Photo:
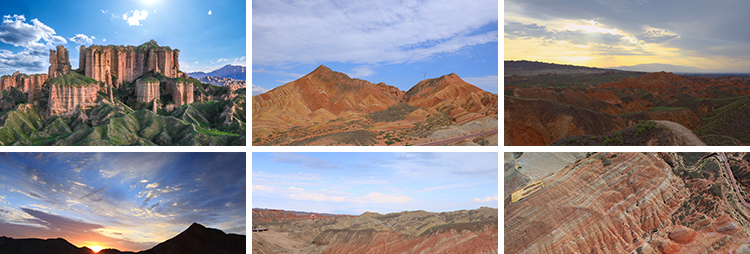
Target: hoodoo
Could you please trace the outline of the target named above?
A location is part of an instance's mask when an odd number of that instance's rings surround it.
[[[138,46],[110,46],[92,45],[88,47],[80,46],[79,71],[87,77],[103,82],[107,85],[112,85],[117,87],[123,84],[132,82],[141,76],[151,71],[155,73],[160,73],[170,78],[187,77],[179,71],[179,50],[160,46],[153,40]]]

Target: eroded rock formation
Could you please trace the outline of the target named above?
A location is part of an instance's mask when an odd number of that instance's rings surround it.
[[[49,78],[54,78],[65,74],[71,71],[71,65],[69,59],[69,53],[67,49],[62,45],[58,45],[55,50],[50,50],[50,56],[49,60],[50,64],[49,71]]]
[[[750,243],[745,227],[748,210],[735,197],[730,183],[717,159],[707,154],[623,153],[596,153],[574,162],[563,168],[542,177],[545,187],[516,202],[505,201],[505,253],[738,253]]]
[[[498,209],[483,207],[475,210],[463,210],[451,212],[434,213],[423,211],[407,211],[382,215],[377,213],[367,212],[358,216],[321,216],[313,222],[308,216],[302,216],[278,210],[257,211],[253,209],[253,226],[268,227],[268,232],[253,233],[253,253],[287,253],[300,251],[302,253],[498,253]]]
[[[96,45],[92,45],[88,47],[82,46],[80,48],[79,70],[86,76],[109,85],[117,87],[126,83],[132,82],[139,77],[151,71],[162,74],[170,78],[185,77],[185,74],[179,71],[179,50],[160,46],[152,40],[139,46],[116,46],[110,45],[106,46]]]
[[[137,102],[142,103],[149,103],[156,99],[160,98],[159,87],[160,82],[155,79],[136,79],[136,88]]]
[[[166,83],[167,85],[167,90],[172,96],[174,103],[175,107],[178,107],[182,105],[192,103],[194,100],[193,88],[193,84],[189,82],[168,80]]]
[[[49,80],[45,86],[47,101],[47,107],[50,115],[60,114],[78,109],[87,109],[96,106],[97,93],[100,89],[97,81],[85,77],[75,72],[70,72],[66,74]]]
[[[44,83],[48,78],[48,74],[37,74],[31,75],[23,74],[17,71],[11,75],[7,75],[0,77],[0,90],[6,90],[12,87],[18,88],[21,91],[27,94],[29,102],[33,102],[39,99],[41,94],[41,88]]]

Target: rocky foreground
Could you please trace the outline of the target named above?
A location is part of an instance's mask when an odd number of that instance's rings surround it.
[[[544,187],[535,191],[528,191],[526,196],[514,202],[510,196],[505,196],[504,235],[505,253],[737,253],[749,251],[750,208],[743,205],[735,193],[725,167],[717,154],[703,153],[594,153],[585,155],[567,154],[561,156],[527,155],[522,154],[506,155],[506,193],[523,189],[524,179],[544,182]],[[727,154],[733,173],[745,176],[750,172],[749,155],[740,154]],[[747,180],[740,187],[742,193],[748,193]],[[532,163],[534,158],[545,160],[541,163]]]
[[[301,216],[279,210],[253,210],[253,226],[268,228],[266,232],[253,232],[253,253],[455,253],[498,253],[498,224],[497,209],[486,208],[440,213],[420,211],[393,213],[383,215],[375,213],[365,213],[359,216],[342,216],[328,217],[322,216],[313,221],[307,216]]]

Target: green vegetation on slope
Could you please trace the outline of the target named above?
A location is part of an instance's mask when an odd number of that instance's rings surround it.
[[[222,125],[215,116],[207,116],[202,114],[219,111],[218,104],[201,105],[205,110],[189,110],[191,115],[191,122],[171,116],[162,116],[147,110],[133,110],[126,107],[106,104],[101,105],[84,112],[75,111],[70,114],[54,116],[44,121],[29,104],[22,104],[17,108],[0,112],[0,145],[245,145],[244,123]],[[203,126],[217,126],[215,128]]]
[[[45,82],[47,84],[67,86],[76,87],[98,85],[99,82],[93,79],[89,78],[74,71],[71,71],[63,75],[50,79]]]
[[[710,112],[702,117],[702,125],[694,131],[700,136],[719,135],[733,137],[745,143],[750,142],[750,129],[748,129],[746,125],[750,120],[750,98],[745,97],[730,104]]]

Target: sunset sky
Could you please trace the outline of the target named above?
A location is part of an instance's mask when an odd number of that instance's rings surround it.
[[[367,211],[382,213],[422,210],[433,212],[440,212],[479,208],[483,206],[498,208],[498,153],[491,153],[253,153],[253,166],[252,207],[342,214],[359,215]]]
[[[698,0],[676,1],[647,1],[585,0],[562,1],[544,0],[505,0],[504,5],[504,60],[528,60],[599,67],[613,67],[655,63],[694,67],[717,71],[750,72],[750,27],[746,25],[750,19],[746,11],[750,9],[750,1],[706,1]]]
[[[253,95],[265,92],[299,78],[309,73],[322,64],[333,70],[375,83],[383,82],[405,91],[425,78],[434,78],[456,72],[464,80],[487,91],[498,93],[498,0],[459,1],[451,0],[416,0],[342,1],[320,0],[294,1],[254,0],[252,4],[252,65],[252,77]]]
[[[99,245],[105,248],[114,248],[124,251],[136,251],[145,250],[178,234],[186,229],[194,222],[229,233],[245,234],[246,212],[246,158],[244,153],[98,153],[34,154],[2,153],[0,157],[0,235],[15,238],[64,238],[78,247]]]
[[[53,49],[56,45],[63,45],[68,49],[73,69],[77,69],[79,54],[78,49],[80,45],[139,45],[153,39],[163,46],[169,46],[174,49],[180,49],[180,69],[187,72],[213,70],[227,64],[246,65],[246,1],[240,0],[189,1],[163,0],[101,1],[84,0],[78,1],[22,0],[4,1],[0,8],[0,15],[3,19],[0,29],[0,76],[19,71],[26,74],[47,73],[49,64],[49,49]]]

